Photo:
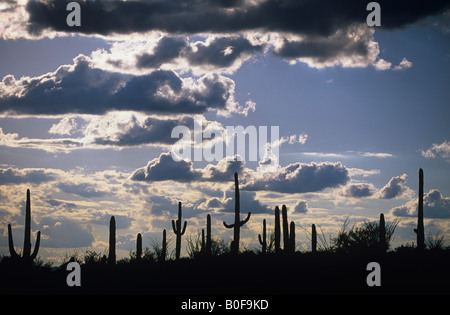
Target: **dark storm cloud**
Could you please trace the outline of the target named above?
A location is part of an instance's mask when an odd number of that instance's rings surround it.
[[[249,190],[267,190],[284,193],[297,193],[316,192],[328,188],[336,187],[345,184],[350,180],[348,170],[340,162],[336,163],[325,162],[323,163],[314,163],[308,164],[298,163],[294,163],[282,168],[279,172],[273,175],[262,178],[256,178],[246,183],[242,189]]]
[[[301,41],[283,39],[282,45],[278,48],[274,50],[275,54],[283,58],[289,59],[302,58],[315,58],[319,62],[323,62],[341,55],[342,56],[365,56],[369,55],[370,49],[369,45],[372,41],[372,33],[366,31],[365,33],[359,32],[357,41],[354,36],[349,36],[354,30],[351,29],[339,30],[331,36],[327,37],[314,37],[305,39]]]
[[[178,114],[183,113],[203,113],[210,109],[219,109],[223,110],[233,101],[234,83],[231,79],[215,74],[205,75],[195,81],[191,80],[185,81],[172,71],[158,70],[142,76],[134,76],[111,72],[91,67],[89,58],[79,55],[74,61],[74,65],[60,67],[54,72],[36,77],[23,77],[17,81],[13,76],[7,75],[0,83],[0,112],[5,113],[41,115],[58,115],[71,113],[86,114],[102,114],[114,110],[130,110],[148,113]]]
[[[249,40],[242,37],[235,37],[237,36],[215,38],[208,42],[197,42],[190,44],[185,38],[164,36],[158,42],[152,53],[144,53],[137,57],[136,67],[141,68],[157,68],[166,63],[170,63],[179,58],[186,59],[190,66],[208,66],[216,68],[226,68],[231,66],[242,58],[259,53],[264,49],[264,45],[253,45]]]
[[[168,37],[166,36],[161,38],[151,54],[145,53],[137,57],[137,62],[136,66],[139,68],[158,68],[165,63],[169,63],[180,56],[183,51],[187,49],[188,45],[187,41],[183,38],[175,37]]]
[[[354,23],[365,23],[368,12],[366,8],[368,1],[355,0],[347,1],[327,0],[323,1],[309,0],[302,1],[292,0],[269,0],[256,2],[248,1],[233,1],[199,0],[195,1],[181,0],[168,1],[160,0],[138,1],[90,1],[80,2],[82,17],[81,27],[71,28],[66,25],[66,6],[69,1],[50,0],[45,2],[30,1],[26,7],[29,14],[28,31],[32,34],[39,34],[47,28],[60,31],[107,35],[114,33],[127,34],[133,32],[143,32],[153,30],[189,34],[209,32],[220,33],[227,33],[251,30],[258,30],[327,36],[333,33],[336,29],[345,28]],[[445,0],[424,1],[396,0],[379,0],[382,12],[381,22],[382,28],[389,29],[399,28],[416,22],[422,18],[444,12],[449,6],[449,2]]]
[[[343,196],[354,198],[360,198],[369,197],[376,193],[376,188],[371,184],[364,183],[361,183],[357,184],[352,184],[345,187],[342,193]]]
[[[132,116],[126,123],[126,125],[116,129],[118,130],[111,135],[104,135],[96,137],[93,139],[93,143],[99,145],[110,145],[122,147],[127,147],[151,144],[173,144],[179,139],[171,137],[171,132],[175,127],[180,125],[185,126],[193,126],[193,118],[188,116],[183,117],[179,119],[160,119],[152,117],[146,118],[143,124],[137,122],[136,117]],[[101,127],[96,128],[92,128],[91,133],[95,133],[101,135]]]

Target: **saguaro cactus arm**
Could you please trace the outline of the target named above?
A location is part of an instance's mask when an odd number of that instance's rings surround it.
[[[20,257],[19,256],[15,250],[14,247],[13,238],[12,233],[11,224],[8,224],[8,241],[9,249],[11,257],[16,258]]]
[[[267,220],[263,219],[263,233],[261,237],[261,234],[258,234],[258,238],[260,245],[261,243],[262,249],[262,253],[265,254],[267,250],[266,230],[266,221]]]
[[[36,257],[39,250],[40,243],[40,239],[41,233],[39,230],[37,233],[37,236],[35,245],[32,255],[31,253],[31,258],[33,261]]]

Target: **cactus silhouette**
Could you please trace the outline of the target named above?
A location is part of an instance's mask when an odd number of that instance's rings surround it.
[[[136,258],[137,260],[141,260],[142,252],[142,237],[140,233],[137,234],[136,247]]]
[[[176,235],[176,260],[179,260],[181,251],[181,237],[185,232],[187,224],[187,221],[184,222],[183,229],[181,228],[182,214],[182,206],[181,202],[179,202],[178,207],[178,218],[176,222],[172,219],[172,225],[173,231]]]
[[[289,246],[288,251],[292,253],[296,252],[295,251],[295,225],[294,221],[291,221],[290,225],[289,242]]]
[[[423,171],[420,167],[419,172],[419,182],[418,209],[418,219],[417,228],[413,230],[417,235],[417,248],[422,251],[425,247],[424,225],[423,216],[423,186],[424,182],[423,175]]]
[[[317,235],[316,228],[315,224],[312,224],[312,237],[311,241],[312,245],[311,249],[313,253],[317,251]]]
[[[261,234],[258,234],[259,243],[261,244],[262,248],[262,254],[266,254],[267,250],[266,230],[266,221],[267,220],[263,219],[263,233],[261,237]]]
[[[386,252],[387,250],[388,245],[386,239],[386,228],[384,214],[382,213],[380,214],[379,227],[379,235],[380,247],[382,251],[382,252]]]
[[[202,228],[202,249],[206,256],[210,256],[212,252],[212,248],[211,229],[211,217],[209,213],[207,216],[207,220],[206,239],[206,243],[204,240],[204,231]]]
[[[275,226],[274,230],[275,244],[275,252],[278,253],[280,252],[281,231],[280,220],[280,211],[278,206],[276,206],[275,211]]]
[[[31,263],[36,257],[39,250],[40,242],[40,231],[37,232],[35,247],[31,254],[31,208],[30,191],[31,190],[27,189],[25,220],[24,244],[23,248],[22,257],[17,254],[14,248],[13,238],[12,233],[11,224],[8,224],[8,242],[10,254],[13,259],[19,259],[23,262],[27,263]]]
[[[113,265],[115,264],[116,260],[116,225],[115,218],[113,215],[110,220],[109,233],[109,253],[107,263]]]
[[[233,228],[234,230],[234,238],[231,244],[231,253],[235,255],[239,253],[240,231],[240,227],[247,223],[250,218],[251,214],[251,212],[249,212],[247,216],[244,220],[240,221],[240,199],[239,192],[238,173],[234,173],[235,183],[235,218],[234,223],[229,225],[225,222],[223,220],[223,224],[226,228],[230,229]]]
[[[158,261],[163,262],[165,262],[167,249],[166,236],[166,229],[164,229],[163,232],[162,247],[160,255],[158,259]]]
[[[283,237],[284,251],[288,253],[294,252],[295,250],[295,223],[292,221],[290,225],[291,231],[289,231],[289,227],[287,213],[287,209],[285,205],[283,205],[282,208],[283,231]]]

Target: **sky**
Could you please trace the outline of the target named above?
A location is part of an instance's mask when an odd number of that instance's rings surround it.
[[[450,238],[450,115],[448,82],[450,78],[450,5],[448,1],[380,1],[381,26],[367,25],[367,1],[293,1],[253,0],[187,1],[138,0],[79,1],[81,26],[67,26],[67,1],[0,0],[0,254],[8,255],[7,225],[11,223],[16,247],[22,248],[26,189],[31,189],[32,233],[41,232],[40,259],[58,264],[73,253],[83,254],[87,249],[107,254],[109,218],[116,216],[118,256],[127,257],[134,248],[137,233],[142,233],[144,248],[161,241],[163,228],[175,244],[170,221],[176,219],[178,202],[182,202],[187,227],[181,255],[186,255],[186,239],[195,239],[206,224],[207,213],[212,215],[212,237],[229,242],[234,234],[221,223],[234,220],[234,171],[239,173],[242,219],[251,211],[251,219],[241,228],[241,248],[260,249],[257,237],[266,218],[269,231],[273,229],[275,206],[287,205],[289,220],[296,222],[297,250],[310,250],[309,233],[314,222],[326,238],[335,237],[346,221],[352,224],[376,220],[382,212],[388,222],[399,221],[392,247],[416,242],[418,170],[424,168],[425,236]],[[192,154],[174,160],[173,151]],[[226,150],[226,143],[235,143],[234,152]],[[178,127],[186,133],[171,136]],[[238,145],[240,134],[247,143]],[[255,129],[258,141],[251,137]]]

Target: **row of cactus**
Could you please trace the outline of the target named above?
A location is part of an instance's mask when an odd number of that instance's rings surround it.
[[[15,251],[12,233],[11,224],[8,224],[8,242],[11,258],[22,262],[26,264],[31,264],[36,257],[39,250],[41,233],[38,230],[34,249],[31,253],[31,209],[30,190],[27,189],[25,220],[25,230],[23,251],[21,256]],[[244,220],[240,220],[240,204],[238,174],[234,173],[235,187],[235,216],[233,224],[222,223],[226,228],[234,230],[234,237],[231,243],[231,253],[236,255],[239,253],[240,231],[240,227],[247,223],[251,215],[250,211]],[[420,251],[425,248],[423,213],[423,170],[419,169],[418,223],[414,230],[417,234],[417,247]],[[282,206],[282,217],[284,252],[289,253],[295,252],[295,224],[292,220],[289,227],[287,215],[287,209],[285,205]],[[182,226],[182,205],[179,201],[178,208],[178,220],[172,220],[172,225],[173,231],[176,235],[176,260],[180,259],[181,247],[181,238],[185,233],[187,225],[187,220]],[[113,215],[110,220],[109,235],[109,254],[107,260],[108,264],[115,264],[116,260],[116,223]],[[211,217],[208,213],[207,218],[206,241],[205,238],[205,232],[202,228],[202,250],[206,255],[210,256],[212,243],[211,232]],[[281,241],[280,211],[278,205],[275,210],[274,244],[276,254],[281,251],[280,245]],[[386,232],[384,216],[385,215],[381,214],[379,224],[380,238],[380,242],[383,246],[383,251],[387,250]],[[268,250],[266,223],[265,218],[263,221],[263,233],[258,235],[258,239],[262,247],[262,253],[265,254]],[[316,226],[312,223],[311,240],[311,252],[317,252],[317,235]],[[137,235],[136,248],[136,256],[138,260],[142,257],[142,237],[140,233]],[[165,261],[167,249],[166,238],[166,229],[163,233],[162,252],[159,261]]]

